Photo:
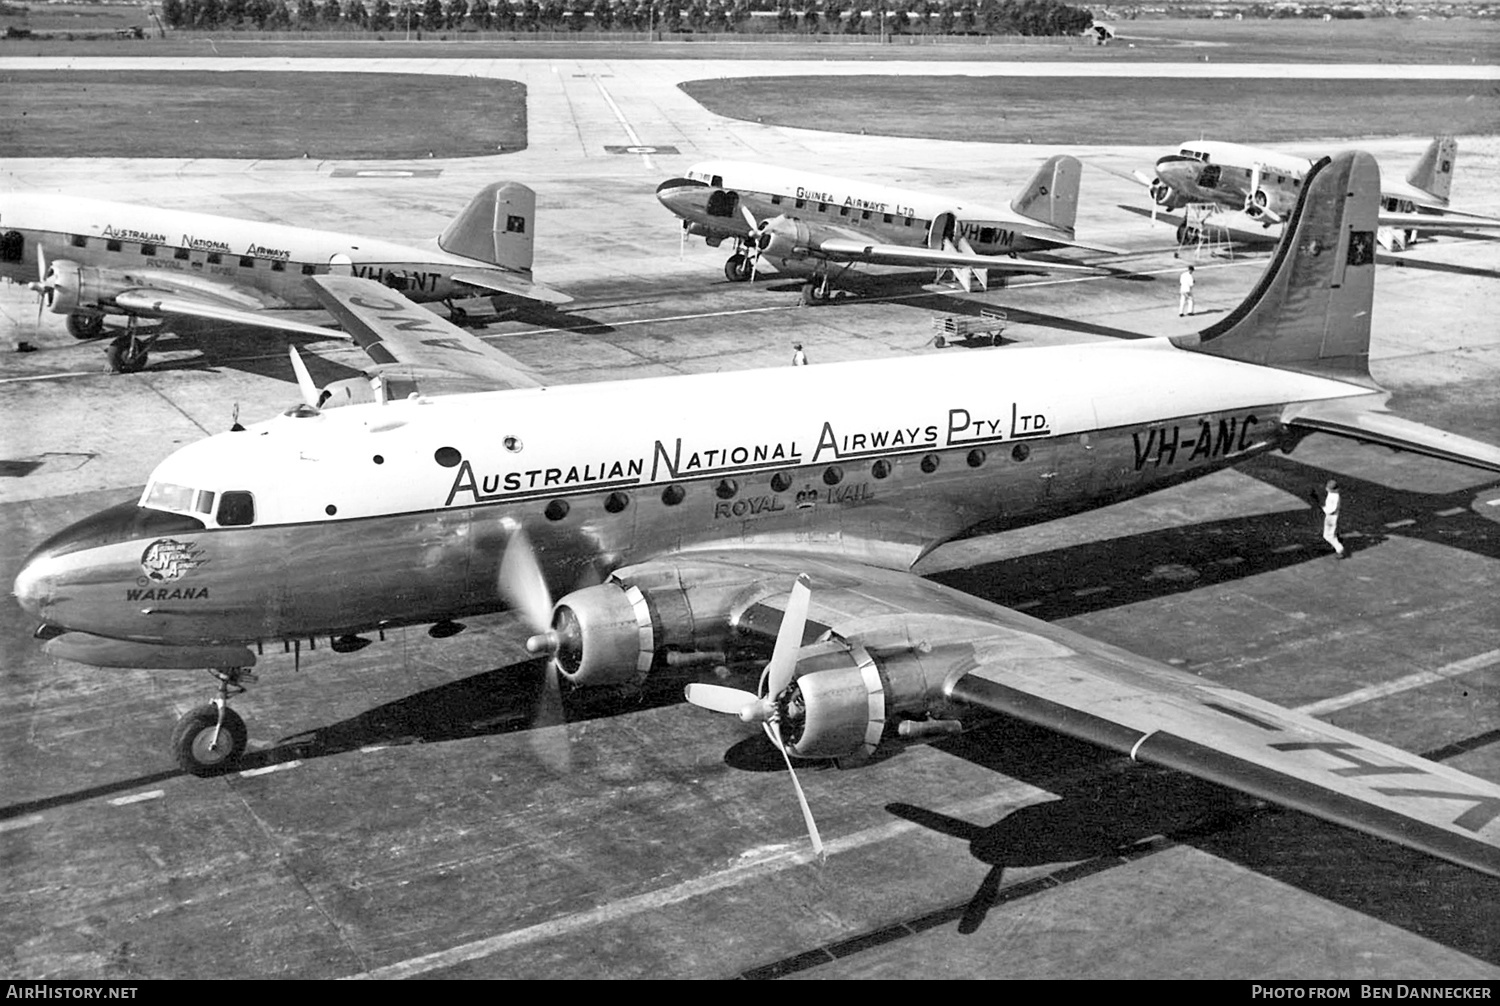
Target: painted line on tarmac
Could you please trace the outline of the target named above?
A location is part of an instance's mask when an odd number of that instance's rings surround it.
[[[165,794],[165,790],[157,789],[133,794],[108,800],[107,802],[114,806],[124,806],[136,803],[162,798]]]
[[[290,761],[253,769],[243,770],[236,774],[242,777],[248,777],[259,776],[292,769],[299,767],[302,763],[302,759],[295,759]]]
[[[27,816],[8,821],[0,822],[0,833],[11,831],[26,827],[43,822],[45,819],[42,814],[33,814]]]
[[[795,847],[667,887],[615,901],[587,911],[571,914],[507,933],[502,933],[349,976],[345,980],[405,979],[527,945],[636,916],[722,889],[765,880],[772,875],[813,862],[816,856],[800,842]],[[943,814],[967,820],[977,819],[1002,808],[1051,796],[1041,789],[1011,780],[1010,788],[942,810]],[[926,829],[906,819],[898,819],[825,842],[828,855],[848,852]]]
[[[616,117],[630,140],[631,146],[641,148],[648,148],[630,124],[622,111],[607,90],[598,75],[591,75],[594,84]],[[658,170],[647,150],[643,150],[639,155],[646,170],[655,174]]]
[[[1322,715],[1483,669],[1500,663],[1500,649],[1494,649],[1444,666],[1433,670],[1417,672],[1397,679],[1299,707],[1295,711],[1309,715]]]

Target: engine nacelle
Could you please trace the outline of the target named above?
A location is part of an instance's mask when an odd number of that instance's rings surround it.
[[[349,378],[330,382],[321,388],[316,405],[320,409],[328,409],[357,404],[374,403],[380,400],[376,390],[368,378]]]
[[[580,686],[600,685],[642,681],[649,672],[657,646],[651,610],[639,589],[610,582],[570,593],[557,602],[553,610],[552,629],[556,636],[555,665],[564,678]]]
[[[804,257],[810,244],[810,230],[805,223],[782,215],[763,221],[759,226],[758,248],[762,254],[782,259]]]
[[[47,302],[46,307],[53,313],[66,315],[96,307],[115,292],[102,271],[91,267],[85,267],[71,260],[58,260],[49,263],[46,273],[40,285]]]
[[[1168,209],[1174,209],[1181,205],[1177,192],[1162,179],[1157,178],[1150,185],[1148,191],[1152,199],[1158,206]]]

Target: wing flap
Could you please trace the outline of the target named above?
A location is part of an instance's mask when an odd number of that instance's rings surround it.
[[[348,338],[339,331],[302,322],[279,316],[273,309],[254,309],[240,308],[179,293],[148,288],[139,288],[118,293],[114,298],[115,305],[129,312],[152,316],[184,316],[286,331],[326,338]]]
[[[1096,275],[1105,271],[1092,266],[1044,261],[1006,256],[991,256],[920,247],[867,242],[852,238],[830,238],[819,242],[809,251],[824,257],[884,265],[937,266],[965,266],[1004,272],[1066,273]]]
[[[382,370],[403,364],[411,375],[441,375],[457,379],[470,390],[540,387],[545,383],[527,366],[373,280],[350,276],[321,274],[307,278],[321,303],[337,319]]]

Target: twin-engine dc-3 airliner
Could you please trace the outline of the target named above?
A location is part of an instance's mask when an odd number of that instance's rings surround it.
[[[1017,258],[1016,252],[1071,247],[1114,253],[1118,250],[1080,242],[1074,237],[1081,165],[1075,157],[1058,155],[1048,159],[1005,209],[963,205],[949,198],[768,165],[725,161],[702,162],[657,187],[658,200],[682,220],[683,237],[702,236],[711,247],[732,239],[735,249],[723,268],[730,281],[752,280],[761,263],[770,263],[780,272],[812,274],[802,291],[803,301],[809,304],[829,299],[835,277],[856,264],[950,269],[964,290],[987,287],[988,271],[1098,274],[1100,270],[1084,265]]]
[[[1500,471],[1500,448],[1394,416],[1367,371],[1380,174],[1370,155],[1349,152],[1314,169],[1266,273],[1242,305],[1207,329],[1182,337],[953,356],[941,354],[816,366],[551,387],[369,279],[319,275],[313,281],[373,352],[435,371],[458,368],[505,391],[397,399],[383,373],[363,396],[320,394],[298,364],[306,403],[277,418],[182,447],[158,465],[141,495],[57,533],[31,553],[13,587],[50,655],[104,667],[207,668],[220,680],[218,697],[179,720],[171,745],[184,770],[204,775],[233,768],[247,745],[246,725],[227,703],[248,682],[258,643],[331,636],[336,652],[361,648],[381,628],[432,623],[436,636],[458,631],[457,618],[516,607],[535,628],[527,646],[576,687],[639,683],[667,664],[762,643],[772,654],[756,693],[705,682],[687,686],[691,702],[763,724],[785,756],[857,764],[881,747],[954,734],[995,713],[1031,722],[1500,876],[1500,786],[913,575],[912,565],[933,547],[981,521],[1021,526],[1193,478],[1325,432]]]
[[[1154,178],[1137,171],[1134,178],[1147,186],[1156,206],[1173,211],[1194,204],[1214,204],[1232,211],[1180,222],[1178,237],[1185,242],[1194,237],[1193,230],[1223,231],[1233,241],[1277,240],[1280,225],[1298,202],[1303,181],[1313,165],[1307,158],[1234,143],[1201,140],[1184,142],[1177,152],[1158,159]],[[1419,231],[1457,232],[1500,227],[1500,219],[1451,211],[1449,201],[1458,143],[1452,136],[1435,138],[1404,181],[1385,179],[1377,237],[1384,246],[1399,250],[1414,241]]]
[[[67,330],[78,339],[102,336],[106,314],[125,315],[132,323],[111,347],[111,364],[117,370],[132,371],[144,368],[154,336],[138,336],[133,319],[182,316],[218,320],[328,337],[332,332],[278,313],[321,307],[306,278],[333,272],[372,278],[418,301],[446,301],[493,293],[499,298],[557,304],[571,299],[532,280],[536,194],[524,184],[503,181],[484,187],[429,247],[414,247],[374,238],[185,212],[51,195],[12,192],[0,194],[0,274],[16,280],[39,277],[31,286],[51,312],[67,315]]]

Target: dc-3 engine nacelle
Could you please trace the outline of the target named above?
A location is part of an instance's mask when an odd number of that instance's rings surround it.
[[[1150,185],[1148,189],[1149,195],[1158,206],[1169,210],[1178,208],[1186,203],[1171,186],[1158,177]]]
[[[761,253],[776,258],[790,258],[802,256],[811,243],[810,229],[805,223],[782,215],[761,222],[759,229],[758,246]]]
[[[103,271],[92,267],[85,267],[69,260],[58,260],[50,263],[40,285],[49,312],[66,315],[96,306],[123,286],[117,283],[112,283]]]

